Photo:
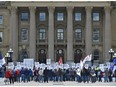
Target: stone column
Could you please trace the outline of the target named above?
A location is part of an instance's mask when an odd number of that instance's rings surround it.
[[[111,46],[111,17],[110,12],[111,8],[110,7],[106,7],[104,8],[105,12],[105,22],[104,20],[105,24],[104,37],[104,57],[105,59],[103,60],[108,61],[110,60],[110,57],[108,51],[110,50]]]
[[[72,20],[73,16],[72,13],[73,15],[73,7],[67,7],[67,62],[70,62],[74,60],[73,55],[73,18]]]
[[[49,23],[48,27],[49,25],[48,30],[48,58],[52,60],[53,62],[54,60],[54,11],[55,7],[48,7],[49,17]]]
[[[14,61],[18,60],[18,22],[17,18],[18,20],[17,11],[17,7],[10,7],[11,14],[10,15],[10,35],[9,44],[10,42],[9,50],[10,48],[13,49],[12,61],[13,60]]]
[[[35,59],[36,58],[35,53],[36,55],[36,33],[35,20],[35,9],[37,8],[33,7],[29,7],[30,11],[30,32],[29,37],[30,35],[29,39],[30,37],[29,42],[29,50],[30,58],[34,58]]]
[[[86,55],[88,55],[92,53],[92,23],[91,25],[92,18],[91,20],[92,16],[91,15],[92,7],[85,7],[86,13],[86,22],[85,31],[86,29],[85,36],[85,47]]]

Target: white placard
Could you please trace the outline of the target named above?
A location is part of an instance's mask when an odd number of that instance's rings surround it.
[[[64,69],[68,69],[69,67],[69,65],[67,64],[62,65],[64,66]]]
[[[21,69],[21,65],[18,65],[16,66],[15,67],[16,70]]]
[[[9,62],[8,65],[9,66],[14,65],[13,62]]]
[[[75,65],[75,69],[76,68],[80,67],[80,63],[76,63]]]
[[[35,62],[35,67],[38,68],[39,68],[39,62]]]
[[[20,64],[21,69],[22,67],[25,68],[26,68],[25,64],[22,62]]]
[[[51,64],[51,59],[48,59],[46,60],[47,64]]]
[[[103,64],[99,64],[99,67],[103,67],[105,65]]]
[[[75,68],[75,63],[72,63],[71,66],[73,68]]]
[[[84,66],[87,70],[89,68],[89,64],[85,64]]]
[[[39,62],[35,62],[35,65],[39,65]]]
[[[20,65],[20,62],[17,62],[16,65]]]
[[[33,69],[34,63],[34,59],[30,59],[32,58],[28,59],[24,59],[23,63],[24,63],[27,68],[29,68]]]
[[[104,66],[104,64],[99,64],[99,67],[103,73],[105,71]]]

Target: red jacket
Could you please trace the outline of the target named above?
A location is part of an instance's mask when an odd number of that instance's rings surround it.
[[[8,70],[7,70],[5,74],[6,79],[7,78],[10,78],[12,75],[12,71]]]

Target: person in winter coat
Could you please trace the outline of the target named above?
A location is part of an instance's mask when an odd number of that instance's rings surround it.
[[[5,76],[5,78],[9,79],[10,77],[9,73],[9,69],[6,69]]]
[[[5,76],[8,80],[9,78],[10,84],[13,83],[14,85],[14,81],[12,75],[12,70],[11,69],[7,69],[5,75]]]
[[[101,73],[102,75],[102,71],[99,69],[97,73],[98,77],[98,81],[101,82],[102,82],[101,77],[102,79]]]
[[[81,70],[78,68],[77,67],[76,74],[76,80],[79,82],[81,82]]]
[[[44,78],[44,82],[47,82],[48,84],[48,71],[47,66],[43,72]]]
[[[108,69],[107,67],[104,73],[104,82],[108,82]]]
[[[42,84],[44,79],[43,76],[43,72],[42,67],[39,71],[39,82],[42,82]]]
[[[21,81],[25,82],[25,78],[24,69],[23,66],[20,72],[21,74]]]
[[[109,82],[112,82],[112,71],[113,70],[109,69],[108,74]]]
[[[114,75],[115,81],[116,83],[116,70],[115,68]]]
[[[33,72],[30,68],[29,70],[29,80],[32,81],[33,79]]]
[[[90,72],[91,78],[91,82],[94,83],[96,82],[96,73],[94,69],[93,68]]]
[[[16,71],[17,75],[17,82],[20,82],[20,75],[21,77],[20,69],[19,69]]]

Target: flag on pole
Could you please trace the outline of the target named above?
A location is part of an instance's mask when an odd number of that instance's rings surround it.
[[[2,55],[0,51],[0,60],[2,60]]]
[[[2,60],[4,65],[6,62],[4,57]]]
[[[1,65],[4,65],[6,63],[4,58],[2,58],[2,53],[0,51],[0,61]]]
[[[63,64],[62,58],[61,56],[58,62],[59,66],[61,64]]]
[[[91,54],[89,55],[88,55],[84,58],[83,63],[85,63],[87,61],[91,61],[92,59],[92,54]]]
[[[113,60],[114,66],[116,63],[116,56]]]
[[[82,60],[80,60],[80,66],[79,67],[81,71],[83,68],[83,66],[84,64]]]

